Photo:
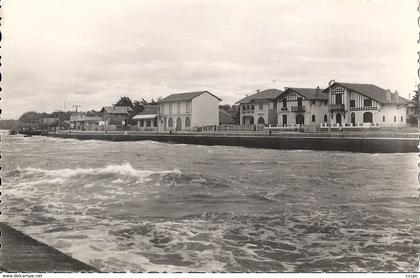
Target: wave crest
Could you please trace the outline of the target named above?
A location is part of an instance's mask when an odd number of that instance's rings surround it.
[[[12,174],[22,176],[31,175],[42,175],[46,177],[63,178],[67,179],[72,178],[90,176],[97,176],[112,175],[128,177],[137,178],[144,178],[156,174],[181,174],[180,170],[158,170],[154,171],[150,170],[138,170],[133,168],[130,163],[124,163],[119,165],[115,164],[108,165],[102,168],[68,168],[52,170],[37,168],[30,167],[22,169],[18,168]]]

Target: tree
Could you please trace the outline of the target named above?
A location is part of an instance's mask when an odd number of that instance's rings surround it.
[[[41,115],[38,113],[34,111],[28,111],[30,112],[26,112],[20,116],[19,121],[23,123],[38,123],[39,119],[41,119]]]
[[[133,102],[133,109],[135,114],[136,114],[140,113],[144,111],[144,106],[141,102],[136,100],[136,101]]]
[[[120,100],[116,101],[118,102],[113,105],[115,106],[128,106],[132,108],[134,107],[133,104],[133,103],[129,97],[123,96],[125,97],[120,97]]]

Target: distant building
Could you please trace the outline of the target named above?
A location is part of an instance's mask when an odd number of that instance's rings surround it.
[[[102,122],[102,117],[96,116],[89,116],[85,113],[80,112],[78,113],[72,113],[70,116],[70,120],[69,122],[72,129],[79,130],[99,130],[99,124],[101,120]]]
[[[158,126],[160,131],[175,130],[190,130],[194,127],[198,127],[212,125],[219,125],[219,102],[222,100],[208,91],[199,91],[197,92],[193,92],[173,94],[163,99],[158,102]]]
[[[133,109],[131,107],[127,106],[105,106],[99,111],[103,114],[104,122],[105,120],[105,125],[127,125],[130,121],[133,113]]]
[[[352,124],[353,126],[363,124],[370,124],[388,127],[402,127],[406,126],[406,108],[409,101],[404,98],[399,96],[398,92],[392,93],[373,84],[341,83],[337,82],[331,85],[331,98],[329,101],[329,110],[332,116],[331,123],[337,124]],[[328,94],[328,88],[323,91]]]
[[[58,118],[56,117],[43,117],[40,122],[43,125],[49,126],[50,125],[56,124],[58,122]]]
[[[282,126],[289,126],[293,124],[306,125],[317,125],[321,123],[327,122],[328,108],[328,94],[323,93],[323,89],[317,88],[287,88],[284,92],[278,99],[278,124]]]
[[[137,122],[137,126],[139,130],[149,131],[153,131],[158,130],[157,114],[158,106],[156,105],[144,105],[145,110],[138,114],[133,117],[132,119]]]
[[[268,89],[246,97],[237,102],[240,104],[240,125],[250,125],[257,124],[272,125],[277,126],[278,119],[277,110],[277,99],[283,92],[277,89]]]

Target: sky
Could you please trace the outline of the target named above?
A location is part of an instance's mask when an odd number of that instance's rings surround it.
[[[173,93],[207,90],[223,99],[222,103],[232,104],[249,94],[269,88],[300,87],[325,88],[331,79],[342,82],[371,83],[393,91],[398,90],[401,96],[408,97],[417,84],[417,1],[407,0],[188,0],[4,0],[2,7],[2,43],[1,52],[2,68],[2,119],[17,118],[26,111],[51,112],[58,110],[74,110],[73,105],[80,105],[83,112],[115,103],[123,95],[135,100],[163,97]]]

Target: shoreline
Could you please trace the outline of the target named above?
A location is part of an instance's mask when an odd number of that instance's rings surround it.
[[[47,133],[43,136],[67,139],[90,140],[123,141],[137,141],[148,140],[169,143],[178,143],[182,144],[236,146],[243,147],[273,149],[290,150],[308,150],[331,151],[343,151],[369,153],[403,153],[418,152],[418,147],[419,139],[418,134],[412,133],[370,133],[357,134],[339,133],[326,134],[320,133],[274,133],[270,135],[265,133],[186,133],[134,133],[121,131],[123,132],[101,133],[97,132]]]

